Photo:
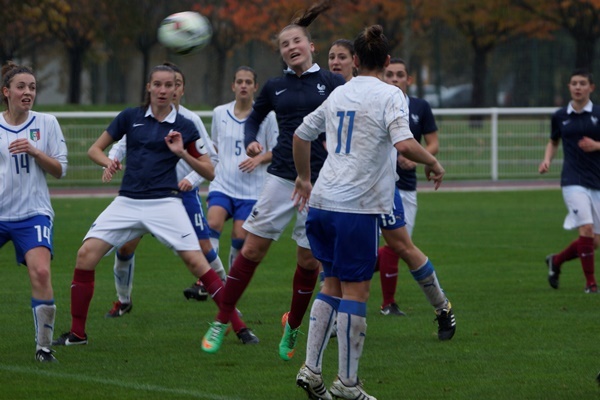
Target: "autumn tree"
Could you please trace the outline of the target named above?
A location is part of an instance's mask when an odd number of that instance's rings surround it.
[[[65,0],[65,9],[61,19],[47,19],[49,30],[66,48],[68,57],[69,75],[68,103],[79,104],[81,100],[81,86],[85,57],[95,44],[100,43],[106,26],[105,21],[113,10],[106,2],[93,0]]]
[[[593,71],[596,45],[600,36],[600,0],[513,0],[514,4],[528,11],[533,16],[538,17],[548,22],[558,28],[563,28],[569,33],[576,43],[576,50],[575,67],[586,68]]]

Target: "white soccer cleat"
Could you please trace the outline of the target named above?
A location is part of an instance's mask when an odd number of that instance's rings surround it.
[[[325,386],[321,374],[314,373],[314,372],[304,365],[303,364],[297,375],[296,382],[298,386],[305,390],[308,395],[309,399],[314,400],[332,400],[332,398]]]
[[[330,392],[333,397],[337,399],[350,400],[377,400],[375,397],[371,396],[365,392],[361,384],[357,381],[356,385],[350,387],[343,384],[339,378],[336,378],[331,387]]]

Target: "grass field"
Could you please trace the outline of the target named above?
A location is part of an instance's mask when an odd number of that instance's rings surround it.
[[[576,234],[561,230],[565,210],[559,190],[473,193],[421,193],[414,240],[432,259],[441,283],[453,304],[457,320],[457,335],[449,342],[438,342],[433,312],[405,267],[400,270],[398,301],[408,316],[403,318],[385,317],[378,313],[381,298],[378,274],[374,278],[368,310],[367,338],[359,372],[368,392],[380,399],[592,399],[600,396],[594,377],[600,368],[598,352],[600,296],[583,294],[584,280],[578,261],[565,264],[560,290],[551,290],[546,281],[545,255],[563,248]],[[112,272],[112,256],[101,261],[96,274],[96,292],[90,308],[87,330],[90,340],[88,346],[57,348],[58,365],[42,365],[35,362],[29,283],[24,268],[15,266],[11,243],[0,249],[3,286],[0,292],[2,339],[0,343],[0,399],[208,399],[212,400],[257,399],[305,399],[305,393],[295,386],[295,376],[304,358],[306,337],[302,335],[296,357],[288,363],[278,359],[277,348],[281,332],[280,319],[289,304],[295,245],[287,235],[274,245],[239,305],[246,321],[262,340],[257,346],[243,346],[230,334],[218,355],[207,355],[200,350],[200,340],[217,311],[213,303],[186,301],[181,291],[194,281],[177,257],[148,235],[138,249],[132,313],[116,320],[103,318],[115,299]],[[55,199],[55,258],[53,264],[53,282],[58,310],[55,337],[70,328],[70,285],[76,252],[88,226],[111,199]],[[326,352],[324,378],[329,386],[337,371],[337,344],[334,339]],[[224,234],[222,246],[227,249],[228,234]]]

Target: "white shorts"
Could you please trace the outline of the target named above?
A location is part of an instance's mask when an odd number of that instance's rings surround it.
[[[411,237],[415,224],[417,209],[417,191],[409,191],[399,190],[400,195],[402,200],[402,204],[404,209],[404,218],[406,225],[407,231]]]
[[[575,229],[585,225],[593,224],[593,230],[595,234],[600,234],[600,190],[589,189],[581,186],[566,186],[562,188],[563,198],[567,208],[568,212],[563,225],[564,229],[569,230]]]
[[[149,232],[169,248],[176,251],[188,251],[201,250],[196,234],[180,198],[171,197],[158,199],[133,199],[118,195],[111,203],[97,218],[86,235],[84,241],[91,237],[100,239],[118,248],[127,242]]]
[[[257,236],[268,239],[278,240],[288,224],[295,215],[296,219],[293,231],[292,238],[296,241],[298,246],[309,249],[310,247],[306,234],[305,224],[307,215],[306,209],[299,213],[291,198],[295,186],[294,182],[269,174],[268,173],[261,193],[249,216],[243,224],[243,228],[247,231]]]

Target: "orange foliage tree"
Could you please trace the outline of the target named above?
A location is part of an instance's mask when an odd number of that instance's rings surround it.
[[[526,10],[535,17],[540,18],[553,25],[555,29],[564,28],[572,37],[576,43],[576,50],[575,67],[585,68],[592,70],[594,65],[596,45],[600,36],[600,0],[513,0],[514,4]]]

